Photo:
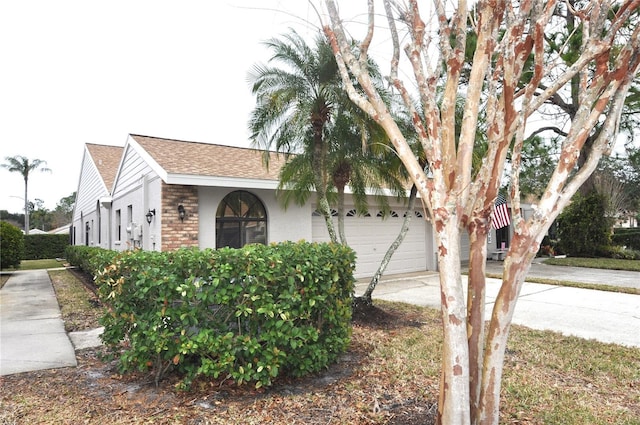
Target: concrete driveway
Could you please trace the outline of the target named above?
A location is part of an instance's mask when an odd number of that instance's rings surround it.
[[[515,311],[513,323],[541,330],[550,330],[583,338],[635,347],[640,347],[640,295],[627,294],[532,283],[526,282],[523,287]],[[373,299],[397,301],[440,309],[439,276],[433,272],[389,276],[384,278],[373,293]],[[565,267],[559,266],[533,265],[545,272],[544,276],[551,279],[593,283],[596,276],[600,276],[600,282],[615,286],[621,280],[632,287],[640,287],[640,272],[623,272],[573,268],[563,271]],[[500,279],[487,279],[487,318],[490,314],[501,283]],[[362,295],[368,284],[368,280],[359,280],[356,286],[356,295]],[[486,270],[499,272],[500,268],[498,264],[492,264]],[[541,272],[535,272],[533,267],[530,275],[541,276]],[[462,280],[466,287],[466,275]]]
[[[640,289],[640,272],[614,270],[610,270],[587,268],[549,265],[542,263],[542,260],[536,259],[531,266],[528,275],[530,277],[595,284],[603,284],[615,286]],[[500,261],[487,261],[486,269],[487,273],[496,274],[501,274],[503,263]]]

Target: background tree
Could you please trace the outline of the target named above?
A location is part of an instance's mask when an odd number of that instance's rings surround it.
[[[3,221],[7,222],[19,228],[20,226],[24,224],[24,215],[23,213],[17,214],[19,213],[10,213],[6,210],[0,210],[0,220]]]
[[[520,185],[522,197],[535,203],[545,191],[547,183],[555,168],[560,152],[561,141],[557,138],[549,139],[543,138],[539,136],[531,136],[523,146],[520,180]]]
[[[554,1],[513,2],[480,0],[472,13],[464,0],[451,7],[438,0],[433,1],[433,19],[421,13],[417,0],[410,0],[407,4],[384,0],[388,31],[382,38],[390,39],[393,47],[389,80],[404,98],[429,165],[428,173],[424,171],[372,82],[365,65],[375,31],[383,27],[375,25],[374,1],[369,1],[367,28],[355,54],[334,0],[325,0],[330,19],[324,30],[330,40],[350,98],[385,129],[431,215],[438,252],[444,336],[438,422],[448,424],[497,424],[504,353],[518,294],[531,263],[549,226],[596,168],[599,161],[615,141],[625,100],[640,66],[640,29],[637,25],[640,0],[611,1],[599,0],[570,4]],[[565,96],[576,84],[579,93],[557,160],[532,217],[524,218],[520,211],[520,174],[527,124],[532,117],[539,117],[552,98]],[[510,183],[514,236],[504,262],[503,280],[485,333],[485,266],[490,214],[501,183],[508,152],[511,158]],[[548,34],[568,24],[557,12],[568,7],[581,36],[571,39],[576,56],[569,63],[549,50]],[[468,296],[464,295],[460,270],[460,232],[469,233],[470,245]],[[486,148],[479,168],[474,170],[472,164],[480,111],[486,116]],[[458,97],[465,94],[460,136],[455,135],[455,110]],[[472,22],[475,41],[472,62],[466,61],[468,22]],[[408,64],[401,74],[400,40],[407,40],[404,50]],[[411,96],[415,88],[422,108],[414,108]],[[435,99],[438,92],[444,93],[441,104]],[[580,152],[589,138],[590,149]],[[354,77],[360,86],[350,83]]]
[[[626,155],[624,155],[608,158],[600,166],[597,174],[599,183],[596,187],[599,193],[608,194],[611,198],[611,205],[612,215],[621,218],[625,218],[629,220],[631,226],[638,226],[637,222],[634,218],[640,213],[640,148],[634,148],[631,146],[626,146]]]
[[[33,201],[35,202],[30,202],[29,209],[31,225],[34,229],[39,229],[43,231],[51,230],[52,226],[51,224],[52,220],[52,213],[44,205],[44,200],[37,198]]]
[[[616,176],[614,170],[599,167],[593,175],[594,190],[589,194],[594,193],[602,196],[604,201],[604,217],[610,220],[610,224],[609,231],[611,232],[617,221],[623,215],[623,211],[629,206],[629,193],[626,188],[626,182]]]
[[[58,202],[55,208],[52,212],[51,224],[53,228],[58,228],[71,223],[72,219],[73,211],[75,203],[76,193],[77,192],[73,192],[72,194],[66,197],[61,198]]]
[[[586,197],[579,193],[575,195],[572,202],[557,219],[557,229],[561,251],[572,256],[583,257],[594,257],[611,245],[611,239],[613,220],[607,216],[607,206],[609,201],[607,196],[596,191],[593,191]]]
[[[366,214],[368,207],[368,196],[373,192],[376,203],[384,212],[388,211],[388,197],[382,191],[389,190],[399,198],[406,198],[407,176],[383,128],[360,109],[344,94],[335,59],[325,38],[316,39],[315,50],[307,46],[294,31],[282,41],[273,40],[267,44],[276,51],[272,60],[277,59],[281,66],[272,68],[257,66],[250,78],[254,82],[253,89],[258,101],[250,122],[254,143],[265,150],[267,161],[270,147],[287,154],[287,160],[280,172],[278,194],[285,207],[294,202],[304,206],[312,192],[316,191],[318,210],[324,215],[331,241],[348,244],[345,229],[345,188],[349,185],[357,214]],[[400,101],[386,89],[377,66],[373,61],[367,61],[367,68],[373,83],[406,135],[412,134],[413,126]],[[407,233],[417,194],[415,187],[410,193],[408,210],[398,236],[390,245],[362,298],[370,304],[372,293],[395,252]],[[323,141],[319,142],[316,131],[305,130],[313,123],[305,121],[306,114],[296,118],[302,111],[312,117],[317,114],[306,112],[317,108],[330,110],[322,126]],[[338,223],[337,236],[333,226],[331,206],[336,206]],[[333,101],[329,109],[326,103],[329,96],[321,97],[318,93],[334,93],[337,89],[339,94],[330,96]],[[331,89],[319,87],[322,81],[329,81]],[[317,160],[319,155],[323,156],[322,161]]]
[[[584,0],[567,0],[558,4],[554,12],[555,18],[561,23],[557,27],[549,30],[546,34],[546,54],[550,60],[561,60],[565,67],[570,67],[577,63],[581,56],[584,21],[581,17],[581,9],[588,7],[589,2]],[[548,99],[545,106],[539,112],[546,124],[534,130],[530,137],[545,133],[553,133],[556,146],[566,137],[566,126],[571,123],[579,110],[582,84],[580,74],[575,74],[567,86]],[[628,90],[620,118],[620,131],[624,132],[631,142],[640,123],[640,80],[636,74]],[[582,153],[578,160],[578,168],[582,166],[601,128],[601,123],[597,123],[587,137],[581,149]],[[609,21],[615,18],[619,5],[614,2],[607,2],[611,5],[600,24],[605,28],[611,25]],[[588,178],[579,191],[586,196],[592,191],[596,190],[594,178]],[[624,37],[629,37],[634,30],[635,23],[631,22],[618,29]],[[532,70],[525,74],[532,75]]]
[[[46,167],[46,161],[38,159],[29,160],[29,159],[23,156],[15,156],[13,157],[5,157],[6,163],[0,165],[1,166],[11,172],[15,172],[19,173],[23,176],[24,184],[24,192],[25,218],[24,227],[25,234],[29,235],[29,228],[28,183],[29,176],[32,171],[39,170],[43,172],[51,172],[51,170]]]
[[[627,148],[627,152],[628,152],[625,175],[626,187],[628,190],[628,195],[629,215],[635,215],[635,227],[639,226],[640,220],[640,148]]]

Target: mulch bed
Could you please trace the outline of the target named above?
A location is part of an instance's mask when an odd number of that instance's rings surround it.
[[[193,424],[226,423],[318,424],[335,423],[376,424],[435,424],[436,407],[435,398],[428,400],[416,394],[424,393],[418,388],[404,388],[396,390],[393,385],[386,385],[384,376],[371,375],[367,369],[368,355],[373,347],[367,341],[367,333],[421,325],[419,319],[405,313],[383,310],[372,305],[356,304],[354,308],[354,336],[350,350],[335,364],[322,373],[301,379],[281,378],[270,388],[257,390],[250,385],[239,386],[224,380],[204,380],[195,382],[190,391],[179,391],[174,387],[180,377],[170,375],[156,387],[152,377],[141,373],[122,375],[118,373],[115,362],[103,359],[103,347],[77,351],[78,367],[40,371],[0,377],[1,396],[0,423],[176,423]],[[89,287],[93,285],[92,279],[77,271],[71,271]],[[385,393],[377,393],[384,387]]]

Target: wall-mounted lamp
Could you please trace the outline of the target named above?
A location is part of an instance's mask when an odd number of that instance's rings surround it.
[[[90,230],[90,226],[89,222],[87,222],[85,228],[85,229],[88,233]]]
[[[145,215],[147,223],[150,225],[156,213],[155,209],[149,209],[148,213]]]
[[[178,207],[178,214],[181,221],[184,221],[185,215],[186,217],[186,212],[184,206],[181,204],[179,204]]]

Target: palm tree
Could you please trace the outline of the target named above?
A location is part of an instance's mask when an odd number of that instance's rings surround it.
[[[272,39],[265,43],[274,53],[269,61],[281,66],[270,66],[256,65],[249,76],[252,86],[252,92],[256,97],[257,104],[251,115],[249,126],[253,145],[265,150],[265,162],[268,167],[269,151],[274,150],[286,155],[305,152],[312,164],[313,186],[316,192],[318,209],[324,217],[331,241],[338,242],[327,197],[327,191],[329,183],[326,162],[329,145],[326,139],[327,127],[335,110],[345,104],[351,103],[343,90],[336,62],[330,47],[325,38],[320,35],[316,38],[315,49],[309,46],[293,29],[290,34],[284,35],[282,40]]]
[[[377,205],[385,212],[389,211],[388,198],[383,192],[386,188],[399,198],[404,198],[406,194],[405,183],[408,180],[400,175],[400,163],[394,151],[389,148],[390,143],[379,125],[371,121],[362,121],[361,117],[353,117],[349,110],[339,112],[332,123],[331,130],[332,135],[328,163],[328,167],[332,185],[337,192],[338,220],[338,229],[341,242],[347,244],[344,228],[345,208],[345,188],[349,184],[357,213],[362,214],[367,213],[367,191],[373,191],[375,196]]]
[[[29,212],[28,189],[28,184],[29,174],[33,171],[38,169],[43,172],[51,172],[51,170],[46,167],[46,161],[38,159],[29,160],[28,158],[19,155],[12,157],[5,157],[6,163],[0,165],[1,166],[11,172],[19,172],[23,177],[25,186],[24,190],[25,216],[25,223],[24,227],[26,236],[29,234]]]
[[[388,189],[399,198],[404,197],[406,191],[404,183],[407,179],[400,177],[396,171],[400,170],[398,158],[392,150],[388,148],[386,136],[379,142],[375,141],[382,133],[377,125],[369,129],[355,126],[354,121],[341,110],[327,128],[329,149],[326,158],[328,181],[326,195],[330,205],[337,205],[338,229],[339,239],[342,244],[347,244],[344,228],[345,206],[345,187],[350,186],[357,214],[365,214],[368,208],[367,193],[373,191],[377,205],[385,211],[388,210],[388,199],[383,189]],[[304,205],[314,189],[313,162],[308,150],[303,149],[302,153],[290,158],[281,169],[279,178],[278,195],[286,209],[291,202]]]
[[[253,144],[265,150],[265,160],[268,166],[268,152],[273,149],[286,155],[297,154],[289,159],[281,174],[280,194],[284,194],[285,207],[293,197],[299,205],[305,203],[313,189],[316,193],[318,209],[325,219],[331,241],[346,244],[346,237],[344,233],[344,189],[348,183],[354,191],[354,197],[359,211],[366,209],[366,188],[379,188],[382,182],[397,193],[402,191],[402,185],[388,169],[380,169],[386,162],[368,153],[366,146],[375,146],[379,143],[388,144],[386,137],[378,125],[353,104],[342,88],[342,83],[331,47],[323,36],[318,36],[314,47],[309,47],[293,29],[283,40],[273,39],[265,44],[275,51],[270,62],[278,62],[279,67],[256,66],[250,76],[253,91],[257,99],[257,105],[252,113],[249,125]],[[339,238],[336,233],[330,208],[334,190],[337,190]],[[372,74],[379,75],[374,63],[370,62]],[[384,206],[387,198],[379,196],[380,201]]]

